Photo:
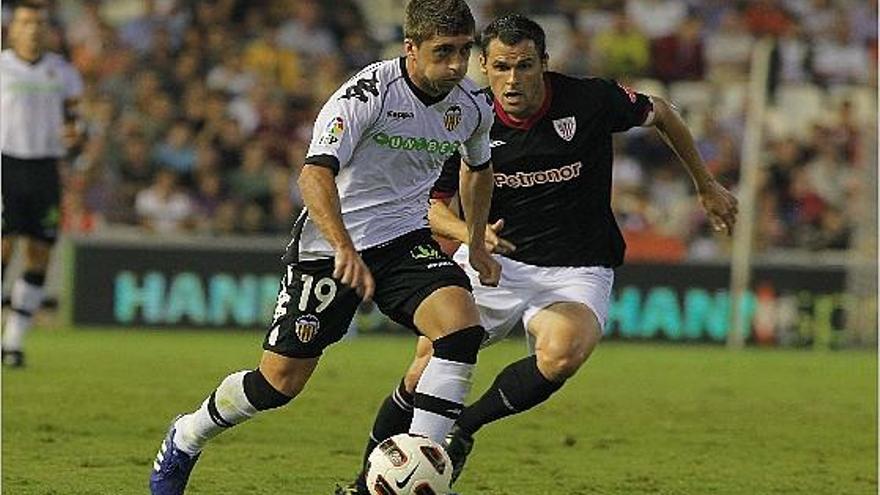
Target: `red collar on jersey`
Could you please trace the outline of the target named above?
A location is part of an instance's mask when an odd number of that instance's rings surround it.
[[[545,92],[545,97],[540,109],[525,120],[517,120],[506,113],[496,96],[494,100],[494,110],[501,121],[507,126],[515,129],[526,130],[530,129],[535,123],[545,116],[550,107],[552,100],[552,87],[549,79],[545,74],[544,78]]]

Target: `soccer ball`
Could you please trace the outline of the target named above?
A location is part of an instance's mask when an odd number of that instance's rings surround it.
[[[452,470],[452,464],[444,448],[426,437],[400,434],[385,440],[374,449],[368,458],[369,466],[367,477],[367,485],[370,495],[446,495],[450,489]]]

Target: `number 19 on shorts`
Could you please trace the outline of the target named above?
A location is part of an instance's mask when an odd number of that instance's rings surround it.
[[[335,281],[329,277],[324,277],[316,281],[312,275],[301,273],[302,289],[298,305],[299,312],[305,312],[308,306],[309,300],[313,296],[319,302],[315,309],[315,313],[320,313],[326,309],[333,301],[337,292],[337,286]]]

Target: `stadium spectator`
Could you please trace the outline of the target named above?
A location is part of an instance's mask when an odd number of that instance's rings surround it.
[[[111,8],[107,2],[76,0],[51,7],[46,47],[62,52],[68,45],[87,82],[82,108],[88,134],[95,140],[111,131],[100,157],[124,192],[111,195],[98,230],[134,221],[132,183],[143,189],[150,184],[121,178],[130,165],[151,180],[155,163],[134,164],[126,151],[128,135],[138,135],[132,148],[161,146],[177,119],[184,119],[192,129],[191,145],[199,156],[204,142],[214,149],[203,153],[228,192],[232,175],[240,170],[246,142],[261,140],[268,160],[282,167],[296,166],[305,152],[298,143],[310,140],[310,124],[320,102],[354,69],[380,58],[381,47],[395,36],[398,11],[362,16],[363,1],[334,0],[331,13],[326,2],[268,0],[201,2],[144,0],[131,10]],[[773,66],[775,94],[794,84],[805,88],[821,83],[820,103],[837,110],[822,137],[835,143],[848,170],[860,163],[865,100],[835,94],[855,84],[876,87],[877,34],[876,3],[840,0],[747,0],[739,3],[720,0],[594,0],[588,3],[567,1],[484,0],[477,2],[478,22],[509,11],[528,12],[570,20],[570,28],[553,31],[554,41],[567,50],[551,60],[551,68],[578,75],[639,73],[650,84],[674,91],[679,81],[697,81],[696,94],[706,92],[708,100],[682,101],[682,111],[693,124],[700,150],[713,167],[725,167],[728,180],[736,180],[745,109],[741,82],[748,73],[755,37],[765,33],[777,37]],[[637,166],[647,195],[655,176],[653,169],[668,161],[662,146],[633,131],[619,140],[629,159],[621,177],[632,176]],[[769,163],[775,159],[774,142],[791,135],[805,162],[813,156],[810,122],[784,122],[766,148]],[[294,186],[287,201],[274,191],[262,205],[267,230],[279,230],[274,211],[298,210],[302,203]],[[785,209],[790,200],[787,187],[774,180],[765,191],[778,199],[773,209]],[[706,246],[712,241],[693,226],[682,240]],[[797,245],[788,234],[770,237],[764,248]],[[198,179],[180,186],[193,195]],[[850,228],[858,219],[844,212],[844,221]],[[655,218],[679,217],[671,212],[659,212]],[[241,230],[236,219],[225,231]],[[3,21],[8,22],[9,7],[5,3]],[[629,24],[625,36],[614,30]],[[614,187],[624,192],[632,185],[622,184]],[[116,207],[123,196],[129,207]],[[791,223],[780,221],[787,233]],[[240,204],[227,209],[240,213]],[[700,248],[699,253],[719,251]]]
[[[676,32],[653,40],[651,44],[651,57],[654,76],[665,83],[682,80],[702,80],[704,76],[703,42],[701,36],[702,22],[698,17],[690,16],[684,21]]]
[[[705,40],[706,46],[705,56],[707,65],[707,76],[714,81],[742,80],[747,74],[754,39],[745,26],[741,16],[736,10],[729,10],[723,15],[719,29],[708,33]]]
[[[179,188],[177,175],[173,170],[160,168],[155,175],[152,185],[138,193],[135,200],[135,208],[140,226],[147,230],[162,234],[172,234],[190,229],[193,225],[194,206],[188,194]]]
[[[826,85],[867,83],[869,79],[869,70],[872,68],[868,58],[868,51],[865,46],[851,40],[849,23],[848,19],[842,16],[837,16],[830,36],[821,37],[816,43],[813,68],[817,76],[817,82]]]
[[[195,168],[196,156],[193,140],[193,134],[191,126],[187,121],[181,119],[174,122],[168,130],[163,141],[155,146],[152,152],[153,159],[158,166],[170,169],[180,176],[187,184]]]
[[[639,31],[645,34],[649,39],[653,40],[670,36],[677,32],[685,21],[687,14],[687,5],[684,1],[676,0],[627,0],[625,6],[625,14]]]
[[[301,0],[291,3],[292,16],[281,25],[277,34],[277,41],[280,46],[289,50],[295,50],[312,59],[330,56],[335,56],[338,49],[334,35],[322,24],[323,8],[316,0]]]
[[[650,47],[648,38],[632,24],[630,20],[623,14],[617,14],[610,29],[597,34],[594,42],[594,46],[599,72],[613,78],[624,76],[633,77],[643,75],[647,72],[650,55]]]

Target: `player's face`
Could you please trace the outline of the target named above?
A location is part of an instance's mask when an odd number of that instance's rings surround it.
[[[487,77],[492,91],[506,113],[516,118],[524,119],[535,113],[542,105],[545,93],[543,75],[547,65],[547,58],[540,56],[534,42],[529,39],[525,39],[514,45],[507,45],[497,38],[490,41],[485,56],[481,56],[482,71]]]
[[[450,92],[465,76],[467,72],[471,50],[474,44],[473,35],[439,36],[429,38],[417,46],[410,40],[405,40],[405,48],[407,57],[413,70],[411,74],[415,83],[423,90],[434,96],[443,95]]]
[[[10,36],[13,43],[27,50],[38,50],[42,48],[44,41],[48,23],[46,10],[40,9],[36,9],[20,7],[13,12],[13,19],[10,26]]]

